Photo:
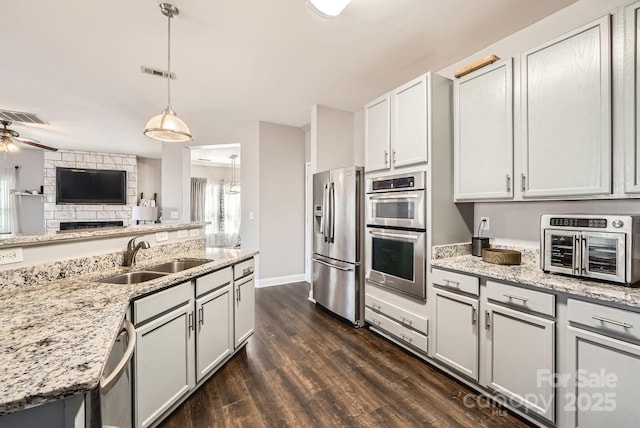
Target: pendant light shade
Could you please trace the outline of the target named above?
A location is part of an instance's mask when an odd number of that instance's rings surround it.
[[[350,2],[350,0],[307,0],[315,10],[322,15],[329,17],[334,17],[340,15],[342,12]]]
[[[168,18],[168,55],[167,78],[168,104],[166,108],[161,111],[160,115],[154,117],[149,120],[145,126],[144,135],[155,140],[166,142],[173,142],[180,143],[190,141],[192,137],[191,131],[185,122],[177,116],[171,105],[171,92],[170,88],[171,76],[171,20],[180,13],[178,8],[169,3],[160,3],[160,7],[162,14]]]
[[[176,115],[176,114],[169,106],[166,109],[162,110],[161,114],[150,119],[146,124],[144,133],[147,137],[164,142],[175,142],[180,143],[190,141],[192,138],[190,130],[186,123]]]

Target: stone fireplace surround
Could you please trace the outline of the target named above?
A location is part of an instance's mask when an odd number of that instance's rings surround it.
[[[132,208],[137,202],[137,160],[135,155],[65,150],[60,150],[56,152],[44,152],[44,227],[46,231],[59,231],[61,221],[123,221],[124,226],[133,225],[132,214]],[[78,204],[69,204],[57,205],[55,201],[56,167],[122,170],[127,172],[127,205],[93,204],[82,205]]]

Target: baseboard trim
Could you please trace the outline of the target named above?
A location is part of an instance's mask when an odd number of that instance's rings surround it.
[[[277,277],[267,278],[258,280],[256,287],[257,288],[269,287],[279,285],[287,284],[297,282],[305,282],[305,274],[299,274]]]

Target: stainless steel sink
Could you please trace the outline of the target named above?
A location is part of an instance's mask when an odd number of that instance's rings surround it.
[[[105,278],[99,281],[103,283],[122,284],[135,284],[144,282],[159,278],[168,274],[164,273],[158,272],[141,271],[129,272]]]
[[[213,260],[205,259],[186,259],[184,260],[176,260],[169,262],[149,267],[145,270],[157,272],[174,273],[179,272],[211,262]]]

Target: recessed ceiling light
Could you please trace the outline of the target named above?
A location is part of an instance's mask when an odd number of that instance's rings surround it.
[[[334,17],[340,15],[345,8],[350,2],[352,0],[307,0],[314,10],[320,14],[327,17]]]

